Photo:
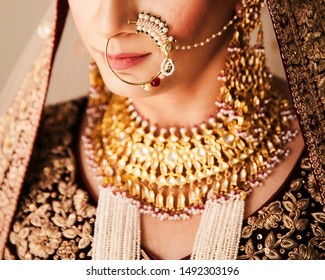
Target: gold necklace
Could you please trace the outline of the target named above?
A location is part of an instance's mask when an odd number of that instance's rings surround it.
[[[288,101],[280,98],[274,90],[268,90],[260,100],[256,110],[247,112],[247,105],[244,101],[236,111],[224,102],[216,102],[216,115],[197,127],[187,128],[159,128],[151,125],[146,121],[142,120],[129,99],[113,95],[109,97],[103,92],[91,95],[89,105],[89,126],[86,132],[85,141],[91,164],[97,171],[99,180],[102,186],[112,188],[115,193],[119,193],[137,203],[142,213],[149,213],[162,219],[184,219],[192,215],[203,211],[205,202],[209,194],[218,200],[224,200],[235,194],[240,194],[243,198],[255,187],[259,186],[270,173],[275,165],[288,151],[283,148],[297,133],[290,131],[293,114],[288,108]]]

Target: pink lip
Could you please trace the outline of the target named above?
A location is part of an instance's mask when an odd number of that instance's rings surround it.
[[[110,66],[115,70],[124,70],[132,67],[140,63],[147,58],[150,54],[143,54],[125,53],[115,55],[107,54],[107,56]],[[105,56],[104,53],[103,56]]]

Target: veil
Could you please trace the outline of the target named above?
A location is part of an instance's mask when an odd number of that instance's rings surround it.
[[[53,65],[54,59],[64,27],[68,9],[67,1],[58,0],[52,2],[42,21],[39,29],[35,31],[19,59],[1,93],[0,98],[1,102],[0,109],[0,206],[1,210],[0,215],[0,258],[2,257],[4,245],[16,207],[29,161],[32,153],[34,143],[41,118],[51,75],[53,71]]]
[[[0,247],[0,260],[2,256],[4,243],[6,239],[32,151],[44,105],[71,100],[87,93],[88,83],[88,55],[68,13],[68,5],[66,0],[53,0],[45,15],[26,46],[12,73],[0,94]],[[264,28],[274,29],[276,35],[270,34],[266,38],[267,50],[273,58],[269,59],[271,70],[287,78],[293,101],[309,154],[311,163],[319,188],[323,202],[325,203],[325,60],[324,46],[325,42],[324,10],[324,0],[267,0],[267,7],[263,16]],[[277,43],[281,53],[273,51]],[[284,67],[275,62],[282,60]]]

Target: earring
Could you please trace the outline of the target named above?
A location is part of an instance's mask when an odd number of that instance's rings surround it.
[[[263,35],[261,17],[261,8],[264,2],[263,0],[244,0],[242,9],[240,11],[237,22],[234,26],[234,35],[230,42],[228,49],[228,55],[226,59],[225,66],[218,77],[221,82],[220,93],[220,100],[216,102],[220,118],[226,118],[229,124],[244,141],[258,140],[248,148],[243,150],[240,160],[249,160],[248,166],[243,166],[255,174],[266,166],[270,171],[275,165],[275,163],[270,163],[270,158],[276,162],[280,161],[282,157],[288,153],[284,146],[287,143],[297,135],[296,131],[291,131],[291,120],[295,118],[293,111],[290,107],[289,102],[285,97],[281,95],[275,87],[271,85],[272,76],[267,66],[263,40]],[[250,44],[252,31],[258,28],[256,43],[253,45]],[[253,151],[257,149],[261,150],[261,154],[257,156],[253,156]],[[260,177],[263,181],[268,175],[268,171]],[[251,185],[254,187],[258,185],[258,179]]]
[[[238,20],[234,26],[235,31],[228,48],[228,55],[224,70],[219,74],[219,79],[222,83],[221,92],[221,98],[227,107],[234,109],[238,113],[242,115],[254,111],[261,106],[261,101],[265,99],[265,93],[271,89],[270,83],[271,77],[267,66],[264,48],[262,24],[261,19],[261,8],[263,5],[264,0],[243,0],[243,6],[239,12]],[[250,43],[252,31],[258,28],[256,44],[252,46]]]
[[[160,66],[160,69],[157,74],[147,80],[147,81],[136,83],[128,81],[119,76],[110,65],[107,53],[110,40],[108,39],[105,46],[105,57],[106,63],[110,69],[113,74],[121,81],[130,85],[141,86],[145,91],[150,91],[152,87],[156,87],[160,85],[160,81],[165,77],[170,76],[174,73],[175,69],[174,61],[169,57],[174,48],[174,44],[175,40],[172,36],[168,36],[168,26],[166,21],[162,20],[158,17],[152,15],[148,13],[141,12],[138,17],[138,21],[130,20],[126,22],[129,24],[135,24],[137,28],[137,33],[143,33],[150,36],[156,44],[160,49],[164,55],[164,58]]]

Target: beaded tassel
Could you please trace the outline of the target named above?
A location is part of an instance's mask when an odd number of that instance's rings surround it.
[[[92,256],[94,260],[102,260],[106,259],[115,260],[140,260],[140,213],[137,206],[132,203],[127,199],[119,195],[115,195],[110,188],[102,188],[100,191],[95,228],[93,252]]]
[[[237,258],[238,248],[241,234],[241,230],[244,213],[244,201],[239,195],[235,195],[226,200],[214,201],[209,199],[206,203],[205,208],[196,237],[191,259],[194,260],[231,260]]]

